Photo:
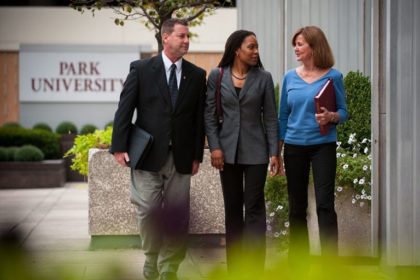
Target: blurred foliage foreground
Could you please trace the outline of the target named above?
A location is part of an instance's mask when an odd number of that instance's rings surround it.
[[[419,268],[405,269],[403,273],[399,273],[397,268],[382,268],[377,265],[352,265],[347,259],[330,257],[320,258],[299,258],[298,262],[291,266],[286,255],[278,255],[269,249],[267,256],[267,269],[263,272],[255,270],[255,256],[246,255],[242,252],[237,258],[237,269],[229,274],[226,271],[226,267],[222,263],[223,259],[214,263],[219,263],[205,272],[205,276],[197,279],[223,280],[286,279],[314,279],[318,280],[341,279],[345,280],[362,279],[376,280],[383,279],[399,279],[404,280],[418,279]],[[53,261],[38,267],[36,265],[37,254],[33,254],[21,247],[20,242],[21,238],[9,233],[0,234],[0,280],[79,280],[86,279],[86,275],[81,274],[74,266],[58,265]],[[125,271],[121,265],[124,260],[120,259],[108,264],[103,264],[105,268],[97,271],[96,275],[90,275],[89,279],[107,280],[134,279],[141,279],[140,263],[138,267],[138,278],[134,278]],[[192,278],[183,276],[190,273],[182,268],[179,277],[183,280],[196,280]],[[194,268],[194,272],[202,269]]]

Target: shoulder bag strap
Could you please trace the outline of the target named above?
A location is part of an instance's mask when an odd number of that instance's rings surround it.
[[[221,98],[221,82],[223,75],[224,71],[223,67],[219,67],[219,74],[216,86],[215,98],[216,104],[216,114],[219,127],[223,122],[223,112]]]

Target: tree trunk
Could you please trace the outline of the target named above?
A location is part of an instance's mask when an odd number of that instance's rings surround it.
[[[157,41],[158,45],[158,53],[160,53],[163,49],[163,47],[161,35],[160,31],[156,33],[155,32],[155,37]]]

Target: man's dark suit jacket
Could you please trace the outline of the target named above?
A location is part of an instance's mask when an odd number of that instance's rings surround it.
[[[204,112],[206,88],[206,74],[204,70],[183,59],[182,64],[182,70],[176,107],[172,109],[171,101],[162,56],[160,54],[151,58],[135,61],[130,64],[130,70],[121,93],[118,108],[115,114],[111,147],[110,152],[127,152],[127,141],[129,137],[129,131],[135,108],[137,112],[136,124],[151,134],[154,139],[152,146],[143,163],[138,167],[142,170],[156,172],[162,168],[167,158],[171,142],[175,165],[177,172],[184,174],[191,174],[193,160],[202,161],[204,144]]]

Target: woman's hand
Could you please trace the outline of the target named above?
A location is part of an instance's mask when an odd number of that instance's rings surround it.
[[[332,112],[328,111],[325,107],[321,107],[321,109],[322,113],[316,114],[315,115],[317,123],[321,125],[325,125],[329,123],[337,123],[338,121],[338,117],[336,112]]]
[[[283,161],[282,152],[284,143],[281,139],[278,144],[279,146],[279,158],[278,156],[279,162],[278,175],[283,176],[285,176],[284,162]]]
[[[279,167],[278,171],[279,169],[278,174],[280,176],[285,176],[285,172],[283,160],[282,156],[280,154],[279,159]]]
[[[217,169],[221,171],[223,171],[224,162],[224,158],[223,151],[220,149],[216,149],[211,152],[211,165]]]
[[[271,177],[276,175],[279,174],[279,166],[280,168],[279,161],[279,157],[277,156],[274,156],[270,157],[269,169],[269,173]]]

